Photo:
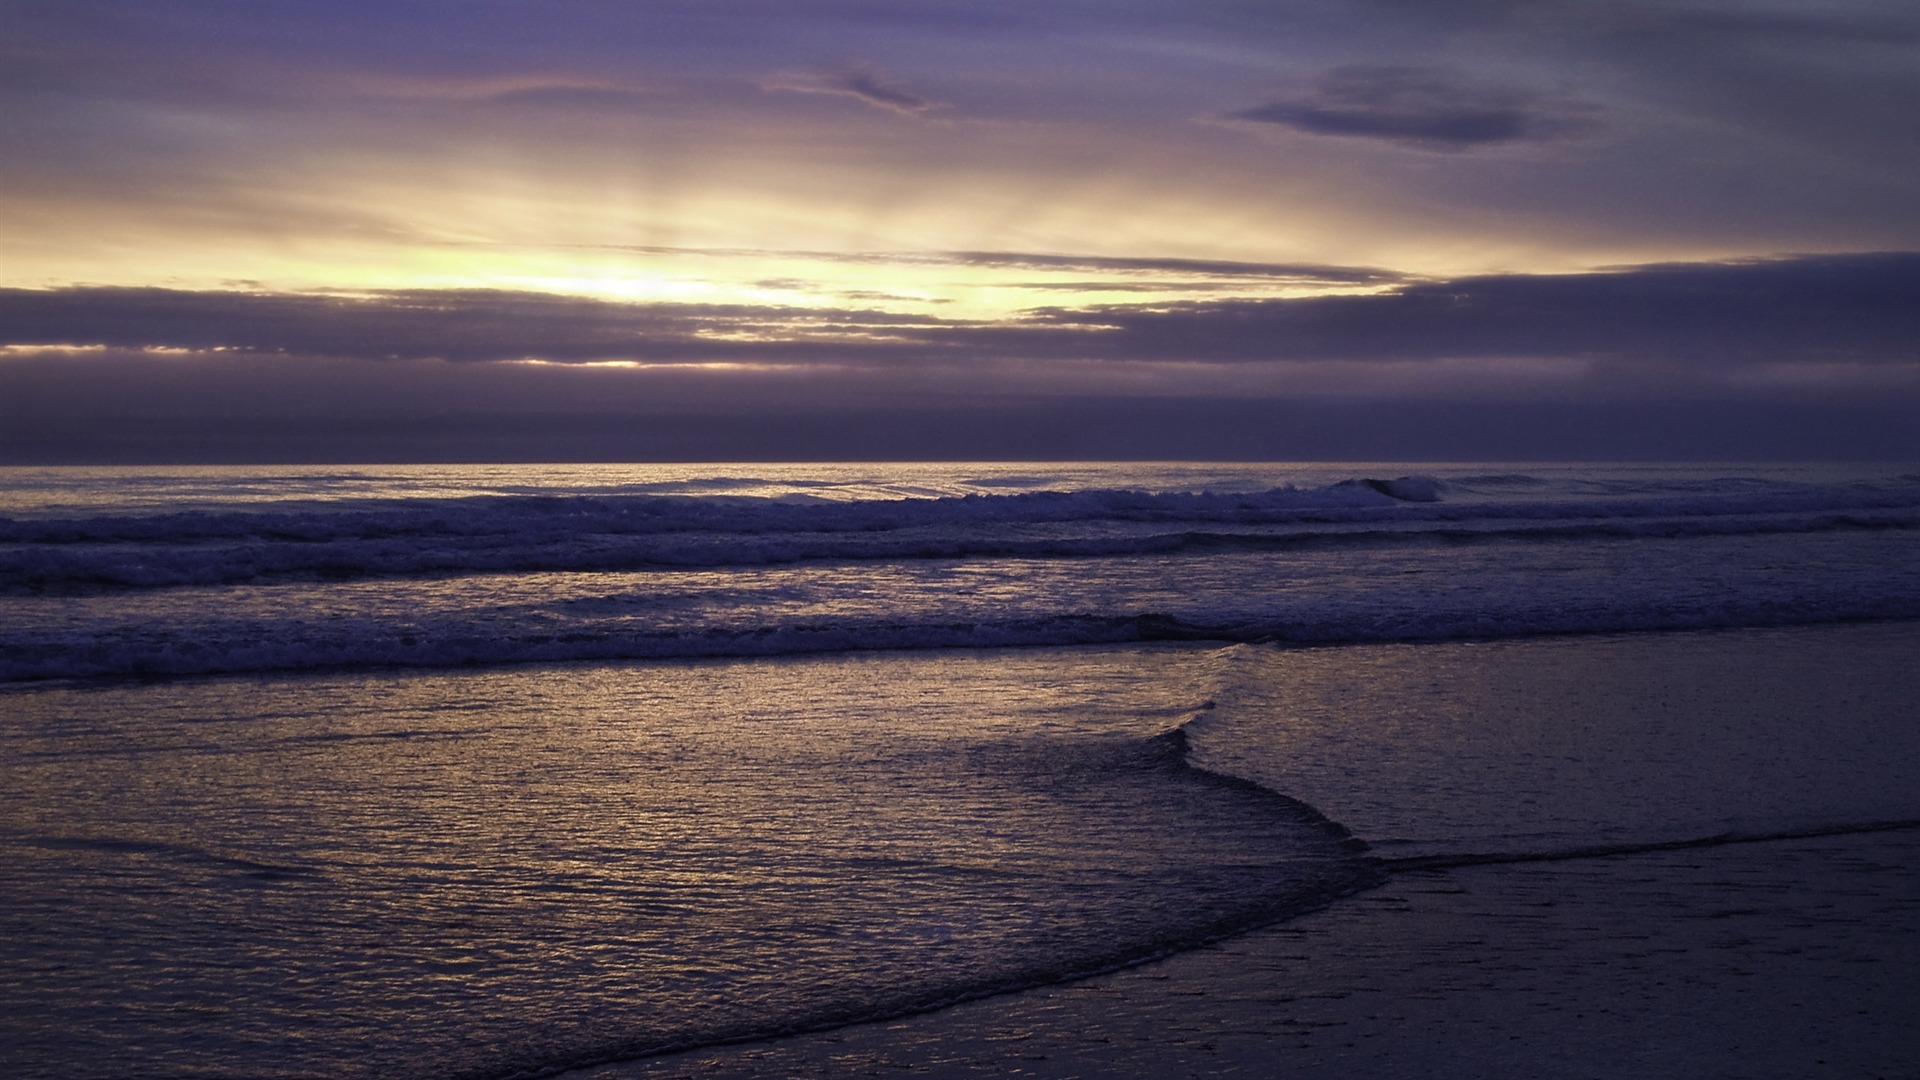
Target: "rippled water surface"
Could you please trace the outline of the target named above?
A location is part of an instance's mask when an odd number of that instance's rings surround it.
[[[1188,769],[1160,734],[1196,705],[1215,658],[1209,650],[1136,648],[1057,655],[947,654],[652,666],[594,666],[37,689],[6,694],[0,801],[4,919],[0,1012],[8,1043],[43,1075],[493,1075],[892,1011],[1098,968],[1307,907],[1364,883],[1368,874],[1330,831],[1285,799]]]

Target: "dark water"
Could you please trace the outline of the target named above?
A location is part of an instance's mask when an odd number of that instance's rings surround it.
[[[16,1076],[524,1076],[669,1048],[880,1016],[1121,965],[1328,903],[1377,881],[1392,859],[1558,851],[1913,818],[1912,625],[1920,613],[1920,480],[1910,468],[1729,470],[1710,467],[844,466],[740,471],[583,469],[10,471],[0,492],[0,1036]]]

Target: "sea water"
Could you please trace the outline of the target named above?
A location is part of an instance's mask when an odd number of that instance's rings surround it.
[[[901,1013],[1129,964],[1327,904],[1377,883],[1399,859],[1557,856],[1583,849],[1886,824],[1920,817],[1905,776],[1920,759],[1906,684],[1881,680],[1920,620],[1920,476],[1910,467],[1531,466],[848,465],[8,471],[0,475],[0,1037],[17,1076],[537,1076],[577,1065]],[[1702,734],[1697,701],[1656,704],[1605,690],[1654,672],[1682,639],[1753,706]]]

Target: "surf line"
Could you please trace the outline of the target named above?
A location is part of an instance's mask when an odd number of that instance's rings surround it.
[[[1778,842],[1904,830],[1920,829],[1920,819],[1898,820],[1844,824],[1769,833],[1722,833],[1709,836],[1658,842],[1590,846],[1543,852],[1469,853],[1373,859],[1377,868],[1390,874],[1450,869],[1487,865],[1553,862],[1626,856],[1744,844]]]

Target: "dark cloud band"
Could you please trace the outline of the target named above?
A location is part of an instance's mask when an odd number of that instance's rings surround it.
[[[406,291],[353,296],[94,288],[0,291],[0,345],[235,351],[371,359],[810,363],[880,365],[998,359],[1208,362],[1433,360],[1485,357],[1561,357],[1695,366],[1777,362],[1920,363],[1920,253],[1804,257],[1725,264],[1657,265],[1590,274],[1489,276],[1409,284],[1377,294],[1038,309],[1003,323],[948,320],[856,308],[833,310],[736,305],[630,304],[520,292]]]

